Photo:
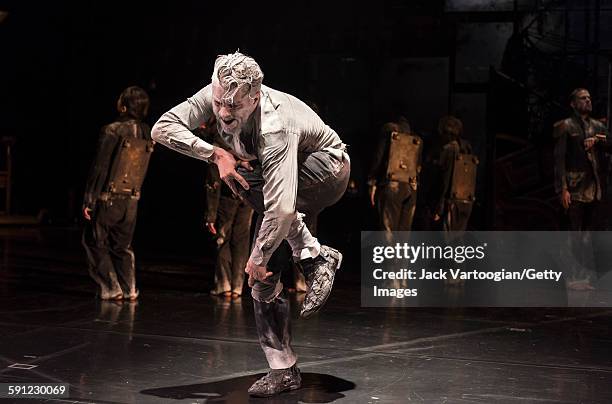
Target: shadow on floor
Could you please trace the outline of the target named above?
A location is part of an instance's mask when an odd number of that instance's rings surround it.
[[[206,399],[206,403],[230,403],[234,404],[263,402],[283,404],[312,403],[330,403],[346,396],[342,392],[354,389],[356,385],[349,381],[331,375],[311,373],[302,373],[302,388],[291,392],[286,392],[274,397],[266,398],[259,398],[249,397],[247,391],[250,385],[265,374],[258,374],[240,377],[204,384],[198,384],[142,390],[142,394],[178,400],[187,399]]]

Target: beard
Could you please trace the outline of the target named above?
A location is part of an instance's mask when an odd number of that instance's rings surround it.
[[[582,106],[578,108],[578,112],[581,114],[590,114],[592,111],[592,107],[590,106]]]
[[[237,125],[234,129],[228,130],[223,129],[223,125],[221,123],[221,118],[217,117],[216,116],[216,121],[217,131],[220,133],[225,133],[230,135],[237,136],[241,134],[242,132],[242,127],[241,125]]]

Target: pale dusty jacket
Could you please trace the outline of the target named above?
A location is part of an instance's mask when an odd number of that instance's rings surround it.
[[[340,161],[348,160],[345,147],[337,133],[323,122],[305,103],[293,96],[262,85],[260,104],[251,117],[250,130],[235,137],[219,130],[222,139],[238,158],[245,160],[257,159],[261,162],[264,182],[263,193],[265,210],[262,225],[254,243],[251,259],[256,265],[266,265],[273,252],[287,235],[291,224],[297,217],[296,205],[298,182],[298,161],[302,160],[301,155],[319,151],[325,151]],[[154,140],[174,150],[192,157],[208,161],[213,152],[213,146],[194,135],[191,131],[212,117],[212,85],[209,84],[193,96],[164,114],[153,127],[152,136]]]

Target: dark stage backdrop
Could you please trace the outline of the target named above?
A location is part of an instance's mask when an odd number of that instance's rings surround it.
[[[492,141],[487,122],[489,69],[501,67],[514,22],[527,23],[534,17],[529,12],[530,2],[519,2],[524,10],[514,16],[511,12],[512,2],[487,2],[487,9],[474,9],[474,2],[459,0],[382,1],[359,6],[347,1],[308,1],[292,3],[234,1],[230,3],[194,1],[160,4],[111,1],[69,2],[38,2],[16,1],[0,4],[10,14],[0,24],[0,135],[17,137],[14,153],[14,213],[33,215],[46,208],[51,224],[74,224],[79,218],[83,187],[100,127],[114,119],[116,97],[127,85],[141,85],[152,96],[149,123],[153,124],[160,115],[208,83],[216,55],[240,50],[256,58],[263,68],[267,85],[316,103],[324,120],[349,144],[357,193],[348,196],[342,211],[356,230],[373,227],[373,213],[365,203],[365,177],[375,137],[381,124],[399,113],[408,117],[414,130],[427,139],[434,133],[436,121],[441,116],[452,112],[464,120],[466,134],[481,158],[478,204],[489,203],[484,170],[491,171],[487,155]],[[141,203],[139,228],[165,228],[179,239],[200,233],[204,199],[203,177],[206,165],[158,146],[153,156]],[[559,13],[550,13],[531,28],[544,53],[552,50],[549,38],[557,38],[564,29]],[[583,33],[580,14],[569,24],[573,51]],[[602,11],[600,42],[609,41],[605,35],[612,13]],[[342,229],[344,215],[328,215],[330,229]],[[532,67],[543,77],[553,77],[551,68],[559,63]],[[580,81],[575,79],[560,86],[559,94]],[[498,122],[527,122],[511,115]],[[477,205],[474,218],[481,218],[482,205]],[[527,129],[515,135],[528,137]],[[504,94],[493,94],[505,103]],[[520,109],[521,100],[511,100]]]
[[[9,17],[0,26],[0,36],[3,52],[0,133],[18,138],[14,153],[14,213],[35,214],[42,208],[48,209],[48,218],[55,223],[73,222],[79,215],[83,187],[100,127],[115,118],[115,100],[124,87],[134,84],[144,87],[150,94],[152,103],[149,120],[151,124],[167,109],[180,102],[208,83],[215,55],[240,50],[255,57],[261,64],[267,85],[317,103],[323,117],[351,147],[356,177],[361,182],[369,157],[368,150],[379,125],[401,109],[414,121],[413,127],[429,131],[436,116],[447,112],[447,30],[418,31],[408,23],[421,15],[427,30],[441,14],[441,2],[416,2],[412,8],[394,9],[393,5],[361,8],[344,3],[303,2],[288,8],[269,4],[260,9],[247,2],[233,2],[231,7],[196,1],[157,5],[124,5],[118,2],[89,2],[80,4],[15,2],[7,6]],[[154,154],[143,194],[141,220],[151,217],[158,224],[172,225],[202,218],[204,163],[186,158],[159,146]]]

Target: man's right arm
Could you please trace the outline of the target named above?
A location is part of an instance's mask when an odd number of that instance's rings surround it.
[[[566,210],[569,206],[571,199],[570,194],[567,187],[566,170],[567,134],[567,125],[564,120],[554,124],[553,135],[555,141],[554,150],[554,185],[555,191],[559,197],[561,203]]]
[[[567,189],[566,176],[566,159],[567,137],[565,128],[566,124],[562,121],[555,124],[553,132],[554,142],[555,140],[554,149],[554,179],[555,191],[559,196],[562,192],[562,191]]]
[[[370,163],[370,166],[367,178],[368,192],[371,206],[375,206],[375,196],[377,184],[377,181],[381,175],[381,171],[384,169],[382,166],[385,153],[389,142],[390,130],[384,125],[383,128],[379,131],[375,146],[373,157]]]
[[[119,137],[107,125],[101,129],[95,155],[89,171],[89,173],[85,187],[83,204],[82,208],[93,209],[103,189],[108,178],[113,152],[119,141]]]
[[[384,125],[380,130],[374,146],[374,151],[370,165],[368,176],[368,184],[375,184],[381,173],[384,168],[382,166],[384,157],[387,149],[389,145],[390,133],[394,130],[387,125]]]
[[[460,149],[459,145],[455,141],[443,146],[439,160],[439,168],[441,173],[440,182],[437,195],[436,196],[436,203],[434,215],[442,216],[444,212],[445,208],[446,199],[448,196],[451,186],[454,164]]]
[[[212,109],[212,95],[211,84],[201,90],[192,97],[163,114],[153,127],[151,135],[154,140],[176,151],[194,158],[208,161],[213,153],[213,146],[193,134],[192,131],[204,122],[209,121],[213,114]]]
[[[235,195],[239,194],[231,179],[235,179],[245,189],[249,188],[248,183],[235,170],[237,162],[231,153],[221,148],[214,146],[194,135],[192,131],[203,123],[210,121],[213,115],[212,106],[212,85],[208,85],[192,97],[163,114],[154,126],[151,135],[154,141],[158,142],[176,151],[188,156],[216,164],[219,169],[221,179],[231,188]]]

